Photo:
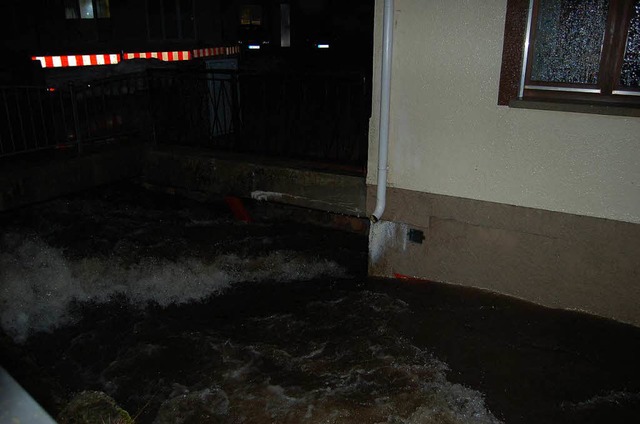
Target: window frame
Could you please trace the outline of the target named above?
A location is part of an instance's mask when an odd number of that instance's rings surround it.
[[[640,108],[640,88],[620,87],[620,74],[625,52],[629,27],[633,11],[634,0],[610,0],[599,70],[598,85],[541,82],[531,81],[531,71],[536,28],[537,8],[540,0],[508,0],[506,18],[498,105],[513,105],[514,101],[575,104]]]

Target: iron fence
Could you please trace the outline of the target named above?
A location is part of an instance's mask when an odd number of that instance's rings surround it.
[[[148,80],[145,74],[135,74],[120,78],[111,78],[79,86],[69,85],[63,88],[54,89],[39,87],[0,87],[0,157],[22,154],[52,149],[76,149],[81,152],[85,145],[136,135],[148,134],[152,126],[148,105]]]
[[[165,70],[154,70],[55,90],[33,87],[0,88],[0,157],[54,148],[76,148],[80,153],[87,144],[130,137],[152,139],[159,143],[207,147],[215,149],[285,158],[306,159],[365,167],[367,152],[368,122],[370,115],[370,99],[367,82],[362,75],[302,74],[259,74],[217,70],[180,72]]]
[[[0,156],[5,156],[47,149],[60,145],[65,145],[70,142],[74,135],[72,109],[68,96],[62,91],[50,91],[46,89],[37,87],[5,87],[0,89],[2,108],[0,112]]]
[[[248,74],[240,76],[239,86],[240,108],[242,118],[241,147],[246,150],[263,154],[361,165],[365,164],[367,151],[368,123],[370,108],[366,80],[360,75],[305,74],[301,75],[260,75]]]
[[[168,72],[154,73],[150,80],[158,143],[202,146],[222,150],[283,158],[308,159],[363,167],[366,162],[370,111],[370,100],[367,81],[362,75],[301,74],[259,74],[213,70],[205,72],[177,74]]]
[[[162,70],[157,70],[149,74],[151,115],[153,116],[155,136],[157,143],[187,145],[217,148],[224,147],[235,150],[241,129],[241,122],[239,116],[238,91],[237,87],[238,77],[237,73],[229,71],[179,73]]]
[[[76,140],[79,146],[106,140],[114,140],[133,136],[145,138],[150,136],[153,126],[152,118],[149,108],[149,81],[146,73],[139,73],[92,82],[84,86],[78,87],[70,86],[69,91],[73,113],[77,115],[74,119]]]

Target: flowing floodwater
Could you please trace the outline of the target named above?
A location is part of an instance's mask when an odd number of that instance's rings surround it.
[[[570,334],[588,329],[591,337],[618,332],[630,350],[621,362],[639,352],[640,338],[635,330],[599,322],[573,327],[574,316],[554,315],[513,301],[445,286],[417,287],[405,282],[384,282],[366,279],[366,237],[280,221],[247,224],[235,222],[222,204],[203,204],[129,187],[109,187],[4,215],[0,245],[0,323],[2,327],[3,363],[55,417],[76,394],[88,390],[105,392],[141,423],[470,423],[527,422],[617,422],[592,420],[603,415],[608,419],[633,413],[640,405],[638,374],[624,369],[599,372],[611,353],[586,348]],[[535,334],[548,323],[568,328],[567,332]],[[553,374],[574,373],[572,386],[559,385]],[[582,376],[592,385],[580,384]]]
[[[115,297],[121,297],[141,307],[151,304],[160,306],[179,305],[202,300],[212,295],[221,294],[235,283],[279,280],[288,282],[310,280],[321,277],[345,277],[345,272],[337,263],[320,258],[306,258],[292,251],[280,250],[255,257],[240,257],[234,254],[222,254],[207,259],[192,257],[178,257],[172,260],[154,257],[141,257],[134,260],[130,257],[99,257],[90,256],[77,259],[67,259],[61,249],[52,247],[36,237],[24,237],[13,232],[4,236],[1,244],[3,252],[0,256],[0,276],[3,282],[0,322],[5,332],[17,341],[22,342],[33,332],[51,330],[71,322],[70,305],[75,302],[106,303]]]

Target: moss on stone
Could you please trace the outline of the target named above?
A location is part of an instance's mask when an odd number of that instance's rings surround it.
[[[61,424],[133,424],[134,422],[128,413],[117,405],[113,399],[105,393],[97,391],[83,391],[74,397],[66,406],[58,416],[57,421]]]

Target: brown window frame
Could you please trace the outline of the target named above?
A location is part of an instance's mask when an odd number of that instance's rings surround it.
[[[598,81],[597,85],[540,82],[531,80],[531,70],[536,29],[536,22],[539,0],[508,0],[505,27],[505,32],[498,103],[500,105],[510,105],[515,100],[538,102],[631,107],[640,109],[640,88],[619,87],[620,74],[625,52],[629,26],[633,11],[634,0],[610,0],[600,65]],[[530,25],[529,48],[525,59],[525,49],[528,25]],[[582,92],[586,89],[600,92]],[[529,12],[531,6],[531,20],[529,22]],[[639,95],[629,95],[630,91]]]

